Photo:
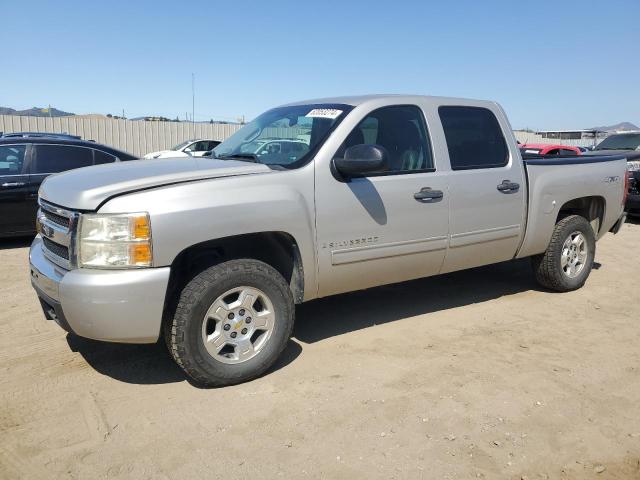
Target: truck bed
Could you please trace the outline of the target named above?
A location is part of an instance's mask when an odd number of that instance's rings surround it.
[[[523,155],[528,189],[528,202],[527,221],[524,239],[517,254],[518,258],[542,253],[546,248],[560,211],[565,204],[575,198],[594,197],[600,199],[603,204],[603,211],[596,233],[597,239],[605,234],[617,221],[622,210],[623,192],[622,186],[626,173],[626,157],[622,155],[580,156],[555,156]]]

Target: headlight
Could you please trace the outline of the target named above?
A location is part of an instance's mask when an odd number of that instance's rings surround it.
[[[148,267],[152,265],[151,227],[148,213],[133,213],[129,214],[84,214],[80,215],[78,245],[78,263],[80,267],[95,268],[127,268]]]
[[[639,160],[635,160],[633,161],[628,161],[627,164],[627,170],[630,171],[639,171],[640,169],[640,162]]]

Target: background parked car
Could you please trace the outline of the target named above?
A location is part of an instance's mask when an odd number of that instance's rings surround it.
[[[48,175],[76,168],[88,166],[137,159],[133,155],[90,141],[69,138],[69,136],[51,134],[39,136],[21,135],[0,136],[0,237],[27,235],[35,233],[35,221],[37,209],[37,194],[41,183]]]
[[[519,146],[522,153],[526,154],[545,155],[557,155],[562,156],[581,155],[582,151],[579,147],[560,145],[534,144],[523,144]]]
[[[640,132],[635,131],[610,135],[597,145],[593,150],[584,154],[586,155],[624,155],[627,159],[629,186],[627,201],[625,207],[630,216],[640,217]]]
[[[260,157],[261,163],[270,164],[278,163],[286,160],[293,162],[307,153],[309,149],[308,143],[298,139],[287,139],[267,138],[245,144],[241,149],[240,153],[245,153],[254,154]]]
[[[614,154],[625,154],[631,152],[637,151],[640,156],[640,132],[628,132],[626,133],[622,133],[610,135],[597,145],[593,150],[593,155]]]
[[[628,173],[627,171],[629,187],[625,209],[631,217],[640,217],[640,155],[636,160],[632,160],[627,162]]]
[[[4,133],[0,134],[0,138],[24,138],[45,137],[50,138],[48,137],[62,138],[75,139],[80,140],[81,136],[66,134],[68,133],[58,133],[36,132],[14,132],[10,133]]]
[[[181,143],[175,146],[171,149],[148,153],[142,157],[146,159],[161,158],[171,158],[193,156],[203,156],[212,150],[221,143],[220,141],[203,139],[198,139],[194,140],[189,140]]]

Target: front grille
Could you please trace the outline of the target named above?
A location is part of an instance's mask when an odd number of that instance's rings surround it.
[[[69,261],[69,252],[68,248],[62,245],[56,243],[52,241],[45,237],[42,238],[45,248],[55,255],[65,260]]]
[[[77,226],[80,213],[60,207],[39,199],[40,210],[38,217],[40,231],[43,241],[42,247],[44,255],[52,262],[61,267],[67,270],[75,268],[75,240],[77,233]]]
[[[42,209],[42,212],[45,217],[53,223],[68,229],[70,224],[70,218],[62,216],[50,211]]]

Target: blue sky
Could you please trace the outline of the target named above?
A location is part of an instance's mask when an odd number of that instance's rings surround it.
[[[196,76],[196,119],[251,117],[272,106],[304,98],[371,93],[411,93],[493,99],[503,104],[515,128],[576,128],[630,121],[640,125],[640,0],[582,1],[386,1],[282,0],[260,1],[110,1],[106,2],[68,1],[45,2],[0,0],[3,21],[0,38],[4,51],[0,81],[0,105],[21,109],[49,104],[74,113],[125,113],[130,117],[148,114],[184,118],[185,112],[191,112],[191,72]]]

